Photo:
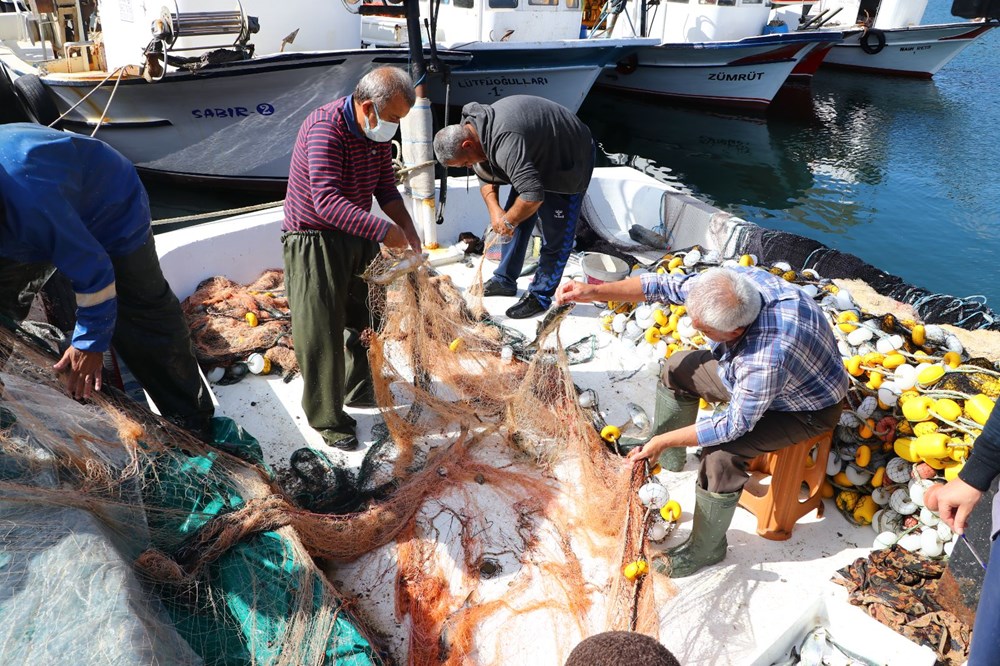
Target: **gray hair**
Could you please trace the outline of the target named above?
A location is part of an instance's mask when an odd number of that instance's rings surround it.
[[[361,78],[354,91],[354,98],[359,102],[371,100],[380,109],[387,107],[397,95],[403,95],[410,108],[414,105],[416,98],[413,82],[409,74],[402,69],[391,66],[382,66],[371,71]]]
[[[707,270],[692,280],[692,286],[686,300],[687,314],[702,324],[721,332],[731,332],[749,325],[757,318],[761,308],[761,294],[752,280],[742,273],[721,267],[715,267]]]
[[[439,163],[445,165],[449,164],[459,158],[462,152],[461,143],[469,137],[469,133],[464,124],[456,124],[445,127],[437,132],[434,138],[433,146],[436,157]]]

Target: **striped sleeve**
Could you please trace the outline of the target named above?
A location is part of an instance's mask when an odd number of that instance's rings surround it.
[[[391,154],[391,148],[387,143],[383,149],[388,153],[386,159],[382,160],[380,169],[378,183],[374,195],[380,206],[384,209],[386,205],[402,198],[396,185],[396,180],[393,168]]]
[[[372,240],[382,241],[391,226],[389,221],[371,214],[351,201],[345,192],[346,179],[351,175],[351,171],[373,165],[346,163],[345,158],[350,152],[334,126],[328,121],[318,121],[309,129],[304,146],[308,163],[310,191],[315,210],[321,222],[315,223],[318,228],[333,229]],[[391,163],[385,166],[391,171]]]

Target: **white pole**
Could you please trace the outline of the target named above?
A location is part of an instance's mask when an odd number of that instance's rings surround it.
[[[412,109],[401,121],[403,162],[406,168],[417,167],[407,173],[406,184],[411,196],[412,214],[415,227],[420,235],[425,249],[435,249],[439,247],[437,239],[433,141],[433,129],[430,100],[424,97],[418,97]]]

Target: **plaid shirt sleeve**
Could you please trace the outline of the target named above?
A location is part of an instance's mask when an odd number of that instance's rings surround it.
[[[689,280],[698,274],[677,275],[650,273],[640,275],[640,281],[645,299],[650,302],[665,302],[679,305],[684,303],[690,290]]]

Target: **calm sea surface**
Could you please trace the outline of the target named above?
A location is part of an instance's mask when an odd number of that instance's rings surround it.
[[[603,164],[627,163],[680,187],[738,216],[766,227],[800,234],[859,257],[920,287],[957,296],[985,295],[993,309],[1000,309],[1000,88],[996,84],[1000,53],[999,29],[978,40],[929,81],[906,80],[821,69],[810,87],[786,88],[766,117],[724,114],[592,92],[580,112],[608,156]],[[156,218],[270,200],[267,196],[194,192],[151,184],[150,193]],[[929,7],[923,23],[951,22],[950,2],[936,1]]]

